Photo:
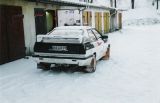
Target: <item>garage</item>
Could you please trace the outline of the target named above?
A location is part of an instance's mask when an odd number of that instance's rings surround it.
[[[1,64],[13,61],[24,57],[25,55],[25,49],[24,36],[23,19],[24,17],[22,13],[22,7],[18,6],[10,6],[0,5],[0,64]]]
[[[36,35],[42,34],[46,34],[48,32],[52,30],[57,26],[57,22],[56,11],[54,10],[46,10],[42,8],[36,8],[34,9],[35,23],[36,31]]]

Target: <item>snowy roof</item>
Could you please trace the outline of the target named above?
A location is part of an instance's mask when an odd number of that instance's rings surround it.
[[[87,26],[61,26],[59,27],[54,28],[57,29],[67,29],[74,30],[85,29],[89,29],[93,27]]]

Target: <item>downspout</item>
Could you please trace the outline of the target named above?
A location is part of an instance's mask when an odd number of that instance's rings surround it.
[[[86,2],[86,7],[85,7],[81,9],[79,9],[79,13],[81,16],[81,18],[80,23],[82,27],[83,25],[83,11],[87,9],[89,6],[87,6],[88,4],[88,0]]]

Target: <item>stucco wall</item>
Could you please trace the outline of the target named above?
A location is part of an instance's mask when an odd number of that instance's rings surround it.
[[[103,21],[104,23],[103,13],[105,12],[109,12],[109,10],[98,9],[92,8],[86,8],[85,10],[84,7],[80,8],[81,7],[77,8],[79,7],[68,7],[62,6],[64,7],[59,8],[63,10],[64,9],[76,9],[74,10],[78,9],[82,9],[80,10],[84,9],[85,12],[86,11],[91,11],[92,13],[92,27],[95,28],[95,13],[97,12],[101,12],[102,14],[102,19],[101,17],[102,21],[102,31],[104,31],[104,25]],[[81,25],[83,25],[83,23],[82,19],[83,21],[82,16],[82,10],[79,15],[79,13],[75,13],[74,17],[75,16],[77,19],[78,17],[81,21]],[[58,18],[60,18],[58,20],[64,19],[63,20],[65,21],[66,20],[66,16],[59,16],[59,15],[63,15],[64,13],[60,11],[58,14]],[[75,15],[77,15],[76,17]],[[59,22],[61,21],[57,21]],[[60,24],[59,26],[61,26]]]

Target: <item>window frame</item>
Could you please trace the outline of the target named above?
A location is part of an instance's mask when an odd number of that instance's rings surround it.
[[[91,39],[92,43],[93,42],[97,41],[97,38],[93,32],[92,29],[88,29],[87,30],[88,37],[92,37],[89,35],[89,30],[90,30],[93,35],[92,38],[93,36],[95,40]]]
[[[102,38],[102,35],[95,28],[92,28],[92,31],[97,39],[97,40],[99,39]],[[94,31],[96,31],[99,35],[98,37],[97,34]],[[94,30],[94,31],[93,30]]]

